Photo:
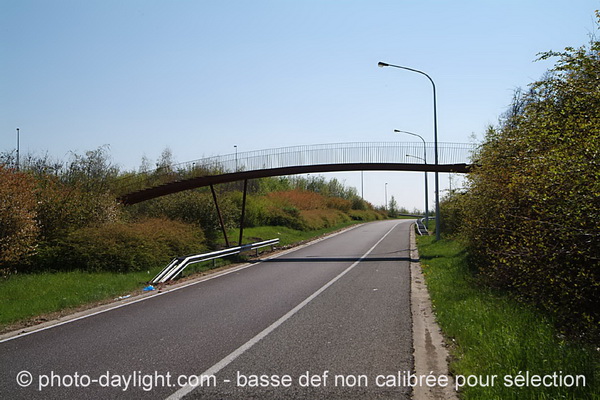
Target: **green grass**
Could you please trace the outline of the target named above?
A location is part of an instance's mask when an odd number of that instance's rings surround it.
[[[109,300],[133,292],[138,291],[160,271],[163,266],[158,266],[147,271],[127,273],[93,272],[82,272],[78,271],[11,275],[8,279],[0,278],[0,330],[11,324],[41,315],[78,307],[90,303]],[[244,242],[249,243],[254,241],[280,238],[280,247],[313,238],[353,224],[346,223],[341,225],[315,231],[299,231],[285,227],[263,227],[245,228],[244,233]],[[191,275],[229,264],[235,260],[219,259],[192,265],[185,270],[185,276]],[[239,231],[228,232],[231,240],[238,241]]]
[[[87,303],[92,303],[121,296],[134,290],[139,289],[158,272],[158,267],[153,270],[123,274],[106,272],[90,273],[78,271],[13,275],[7,279],[0,279],[0,328],[6,325],[43,314],[80,306]]]
[[[418,249],[438,322],[449,341],[454,344],[451,349],[453,360],[449,368],[454,375],[497,376],[494,386],[486,387],[479,385],[461,388],[461,396],[465,399],[600,399],[600,358],[598,350],[586,345],[568,342],[554,328],[551,322],[533,308],[517,302],[510,295],[489,290],[477,282],[468,268],[464,249],[456,241],[442,240],[436,243],[431,236],[418,238]],[[506,387],[504,377],[508,375],[513,379],[519,374],[543,375],[555,373],[565,375],[585,375],[586,387],[567,387],[552,383],[550,387]]]

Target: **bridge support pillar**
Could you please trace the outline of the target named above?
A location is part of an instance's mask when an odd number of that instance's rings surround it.
[[[216,194],[214,188],[214,187],[211,183],[210,186],[215,206],[218,216],[223,235],[226,243],[226,245],[229,249],[230,245],[222,216],[218,203]]]

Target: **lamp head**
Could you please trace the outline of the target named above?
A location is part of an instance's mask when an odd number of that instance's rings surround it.
[[[382,62],[378,62],[378,67],[384,67],[389,66],[389,64]]]

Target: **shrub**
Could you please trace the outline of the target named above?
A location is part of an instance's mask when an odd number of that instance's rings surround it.
[[[363,210],[363,211],[371,208],[367,202],[362,199],[358,197],[354,197],[351,201],[352,203],[351,208],[354,210]]]
[[[38,178],[36,194],[37,195],[36,218],[39,224],[41,237],[45,240],[51,240],[61,236],[73,230],[85,226],[117,221],[119,212],[119,204],[109,192],[91,192],[82,190],[76,183],[66,184],[62,182],[55,176],[46,175]]]
[[[269,210],[271,206],[271,202],[266,198],[262,196],[258,196],[247,194],[244,221],[245,227],[253,227],[260,226],[266,223],[268,219]],[[243,193],[239,192],[230,193],[230,197],[237,208],[237,217],[235,220],[239,225],[239,219],[241,215],[243,199]]]
[[[352,220],[359,221],[368,222],[370,221],[381,220],[385,218],[383,214],[374,210],[350,210],[349,215]]]
[[[5,269],[18,263],[34,252],[39,228],[35,219],[36,213],[35,180],[26,174],[7,169],[0,164],[0,272]]]
[[[69,233],[66,237],[58,239],[40,249],[35,267],[47,270],[73,270],[127,272],[148,269],[165,264],[174,257],[199,252],[203,249],[203,236],[200,230],[188,224],[164,219],[154,218],[128,224],[122,223],[108,223],[95,227],[85,227]]]
[[[350,221],[350,217],[346,214],[338,210],[332,209],[317,210],[313,209],[314,210],[304,210],[300,212],[302,218],[305,223],[308,230],[315,230],[332,227],[341,224],[341,223]]]
[[[304,230],[308,229],[304,220],[300,217],[300,212],[297,208],[289,206],[282,208],[271,205],[268,210],[268,216],[265,222],[267,225],[274,226],[285,226],[293,229],[300,230]]]
[[[473,262],[489,283],[497,287],[511,290],[518,296],[535,303],[550,313],[565,329],[580,337],[600,339],[600,239],[600,91],[597,84],[600,79],[600,42],[596,41],[589,48],[569,49],[559,54],[549,53],[541,57],[559,56],[559,61],[545,78],[532,84],[529,92],[516,94],[511,108],[497,128],[490,128],[476,158],[479,165],[469,176],[469,190],[463,198],[464,222],[462,228]]]
[[[206,191],[196,190],[190,190],[154,199],[128,207],[128,211],[130,215],[135,217],[166,218],[175,220],[198,226],[207,232],[216,232],[220,230],[220,224],[211,193]],[[239,219],[239,208],[237,204],[237,196],[222,196],[218,196],[219,207],[225,223],[228,228],[237,226]]]
[[[346,213],[349,212],[352,207],[352,203],[350,200],[346,200],[338,197],[331,197],[326,200],[326,206],[329,208],[336,209]]]
[[[443,198],[440,203],[440,215],[441,213],[440,228],[441,232],[445,235],[455,235],[459,232],[465,218],[464,214],[463,205],[461,197],[465,194],[457,191],[452,191]]]
[[[273,201],[276,205],[284,207],[288,206],[292,206],[300,210],[322,209],[326,207],[326,200],[324,196],[314,192],[302,190],[291,190],[293,191],[279,192],[273,192],[268,194],[267,197]]]

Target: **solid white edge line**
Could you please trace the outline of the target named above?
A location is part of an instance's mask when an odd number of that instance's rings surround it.
[[[391,228],[364,254],[354,263],[328,282],[323,286],[269,326],[245,343],[201,374],[197,377],[197,381],[201,384],[201,380],[217,373],[228,365],[276,329],[308,304],[342,277],[350,271],[370,254],[400,223],[397,223]],[[180,400],[199,386],[188,385],[182,387],[165,399],[168,400]]]
[[[127,306],[163,295],[201,283],[227,275],[260,264],[259,262],[240,265],[239,267],[234,267],[222,272],[206,276],[192,282],[168,289],[163,292],[159,292],[110,307],[77,317],[68,319],[64,321],[54,323],[50,325],[33,330],[19,333],[9,332],[3,335],[13,335],[0,340],[0,344],[23,337],[57,327],[121,308]],[[286,250],[282,252],[265,258],[263,261],[276,258],[296,251],[308,246],[330,238],[353,229],[361,225],[354,225],[348,228],[314,240],[299,246]]]

